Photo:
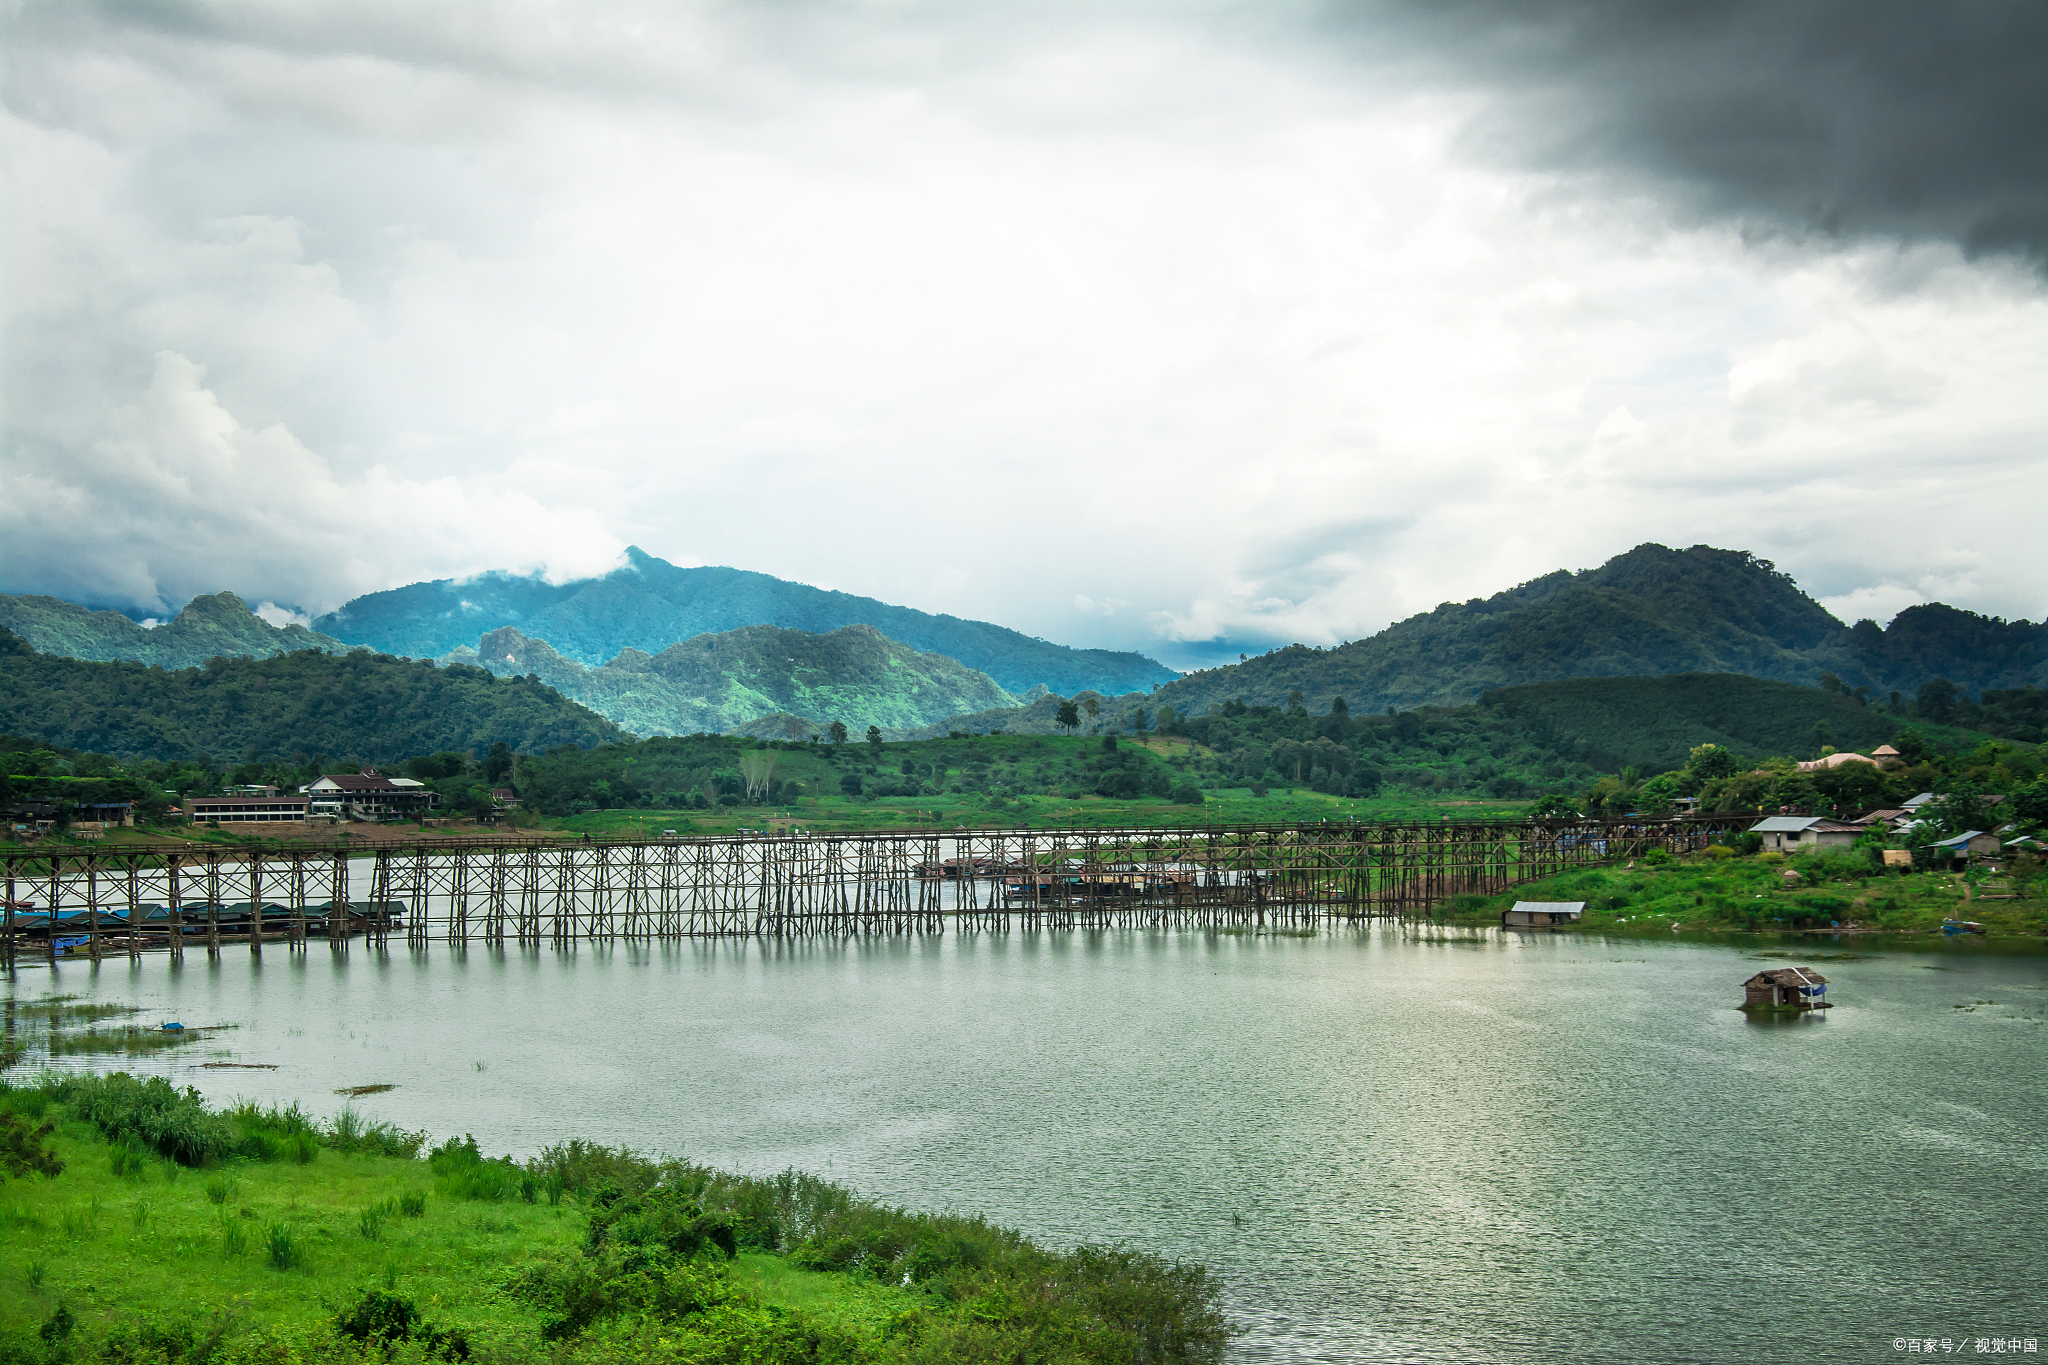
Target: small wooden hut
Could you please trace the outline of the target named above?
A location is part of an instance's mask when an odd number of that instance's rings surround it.
[[[1583,914],[1585,902],[1518,902],[1502,913],[1502,927],[1547,928],[1578,924]]]
[[[1743,1008],[1747,1010],[1804,1009],[1822,1009],[1831,1007],[1825,999],[1827,979],[1811,969],[1794,967],[1759,972],[1745,983],[1745,1002]]]

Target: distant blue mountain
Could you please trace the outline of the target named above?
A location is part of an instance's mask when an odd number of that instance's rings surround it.
[[[313,624],[322,634],[391,654],[436,659],[505,625],[547,642],[559,653],[593,666],[607,663],[628,647],[653,653],[697,635],[765,625],[822,633],[857,624],[872,626],[894,641],[951,657],[1019,694],[1040,683],[1065,696],[1089,689],[1108,695],[1147,690],[1179,675],[1140,653],[1067,648],[993,624],[925,612],[727,567],[681,568],[631,547],[627,565],[603,577],[551,585],[539,579],[493,572],[468,581],[436,580],[358,597]]]

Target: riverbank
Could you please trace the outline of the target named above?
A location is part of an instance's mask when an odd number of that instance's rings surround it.
[[[1581,931],[1611,934],[1732,933],[1822,933],[1892,938],[1940,936],[1945,921],[1968,921],[1984,926],[1983,940],[2048,940],[2048,878],[2037,868],[2019,868],[2004,874],[1942,870],[1886,870],[1861,849],[1787,859],[1770,853],[1745,857],[1714,854],[1640,859],[1623,864],[1575,869],[1492,896],[1458,896],[1442,906],[1442,918],[1451,923],[1498,926],[1503,912],[1518,901],[1585,901]]]
[[[383,1360],[533,1362],[746,1360],[764,1365],[978,1359],[1215,1361],[1228,1335],[1205,1272],[1127,1250],[1048,1251],[977,1218],[889,1210],[812,1176],[746,1178],[585,1143],[558,1144],[525,1163],[489,1158],[463,1140],[426,1151],[424,1136],[340,1114],[321,1124],[295,1108],[209,1110],[192,1093],[116,1074],[0,1087],[0,1148],[10,1172],[0,1219],[0,1357],[30,1365]]]

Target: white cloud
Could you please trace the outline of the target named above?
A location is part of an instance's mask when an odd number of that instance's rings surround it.
[[[1332,62],[1278,17],[930,9],[448,6],[396,10],[220,5],[207,33],[53,6],[16,25],[8,60],[6,586],[157,610],[222,586],[304,612],[370,588],[494,567],[585,573],[630,540],[677,562],[729,563],[1084,643],[1169,650],[1178,642],[1354,639],[1395,618],[1654,540],[1753,548],[1828,595],[1938,579],[1983,547],[1958,605],[2039,616],[2048,557],[2022,509],[2037,504],[2048,406],[2048,314],[2036,276],[1939,246],[1755,247],[1733,229],[1670,227],[1655,204],[1462,159],[1459,138],[1489,94]]]
[[[299,621],[360,591],[439,573],[467,574],[502,565],[563,579],[604,572],[620,563],[623,547],[590,511],[545,507],[523,494],[493,487],[486,477],[409,480],[378,464],[342,477],[283,426],[246,428],[203,383],[204,371],[183,356],[162,352],[150,384],[137,401],[114,411],[101,438],[62,463],[43,469],[9,468],[1,519],[11,558],[54,567],[58,587],[86,597],[118,592],[137,605],[167,607],[224,584],[258,580],[299,608],[264,599],[256,613],[276,625]]]
[[[251,608],[254,615],[275,627],[282,628],[289,625],[310,626],[312,618],[306,613],[279,606],[273,602],[265,601]]]

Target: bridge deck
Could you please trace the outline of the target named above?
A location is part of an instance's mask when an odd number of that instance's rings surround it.
[[[19,950],[94,957],[202,943],[216,955],[225,941],[302,947],[318,937],[340,952],[357,935],[380,943],[401,934],[410,946],[676,939],[701,935],[929,932],[945,927],[1296,924],[1419,913],[1457,894],[1489,894],[1572,867],[1664,849],[1693,852],[1753,817],[1672,821],[1251,824],[1173,828],[892,830],[679,838],[441,838],[367,848],[280,840],[222,846],[176,841],[95,849],[29,848],[0,852],[6,885],[0,947],[10,964]]]

